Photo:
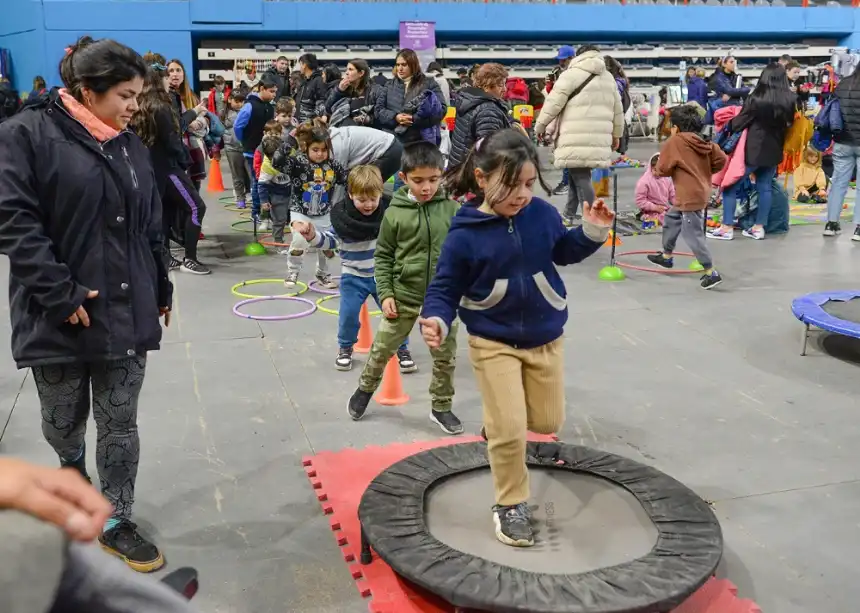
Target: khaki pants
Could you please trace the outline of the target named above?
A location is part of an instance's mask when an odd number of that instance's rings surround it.
[[[496,503],[503,506],[516,505],[529,499],[529,477],[525,462],[527,431],[545,434],[557,433],[564,421],[563,338],[533,349],[517,349],[505,344],[470,335],[468,343],[470,356],[483,401],[483,421],[488,440],[488,452],[495,487]]]
[[[377,331],[366,363],[359,379],[359,389],[367,393],[374,393],[382,380],[385,367],[390,359],[408,338],[420,314],[420,307],[413,307],[397,303],[398,317],[394,319],[382,318]],[[429,388],[432,410],[444,412],[451,410],[454,393],[454,376],[456,361],[456,350],[457,322],[454,321],[448,336],[439,348],[429,350],[433,361],[432,374]]]

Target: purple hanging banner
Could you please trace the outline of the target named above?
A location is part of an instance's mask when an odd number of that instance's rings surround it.
[[[411,49],[416,52],[422,71],[426,70],[429,63],[435,60],[436,50],[435,22],[421,21],[400,21],[399,42],[401,49]]]

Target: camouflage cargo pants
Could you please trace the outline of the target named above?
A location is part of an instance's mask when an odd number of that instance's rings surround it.
[[[385,366],[401,345],[408,337],[420,314],[420,308],[397,304],[398,317],[394,319],[383,318],[376,333],[370,353],[359,380],[358,388],[367,393],[374,393],[381,382]],[[447,338],[438,349],[431,349],[433,364],[432,375],[429,388],[433,411],[451,411],[454,392],[454,375],[456,360],[456,338],[458,326],[455,321]]]

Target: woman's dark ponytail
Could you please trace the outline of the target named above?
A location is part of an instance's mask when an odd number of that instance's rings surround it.
[[[149,68],[139,54],[127,46],[110,39],[95,40],[89,36],[83,36],[74,44],[66,48],[66,52],[59,65],[60,76],[67,91],[79,101],[83,102],[82,89],[87,88],[98,94],[103,94],[118,84],[130,81],[135,78],[144,78]]]

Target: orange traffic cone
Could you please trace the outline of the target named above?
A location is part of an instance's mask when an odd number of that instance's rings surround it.
[[[220,161],[216,159],[212,159],[210,162],[209,171],[209,178],[207,188],[208,192],[224,192],[225,188],[223,183],[223,179],[220,166]]]
[[[611,229],[609,235],[604,245],[610,247],[614,245],[619,246],[623,244],[620,238],[619,239]]]
[[[360,327],[357,341],[353,348],[354,352],[364,354],[369,353],[373,340],[373,335],[368,308],[366,303],[361,306],[359,321],[360,319]]]
[[[398,361],[396,356],[392,356],[385,368],[380,390],[375,399],[379,404],[387,406],[396,406],[406,404],[409,400],[409,396],[405,394],[402,384],[402,380]]]

